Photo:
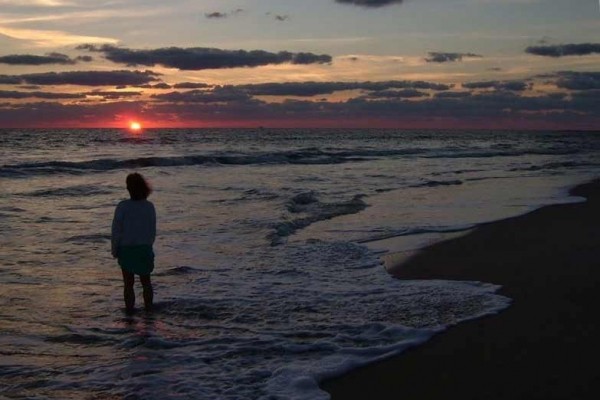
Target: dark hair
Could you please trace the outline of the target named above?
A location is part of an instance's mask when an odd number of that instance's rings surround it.
[[[140,173],[132,173],[127,176],[126,181],[127,189],[129,193],[132,200],[142,200],[146,199],[151,194],[152,190],[150,186]]]

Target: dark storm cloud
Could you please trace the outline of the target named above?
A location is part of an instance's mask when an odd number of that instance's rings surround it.
[[[77,48],[90,51],[103,53],[106,58],[112,62],[125,64],[129,66],[143,65],[148,66],[160,65],[166,67],[187,70],[217,69],[243,67],[255,67],[267,65],[288,63],[295,64],[322,64],[332,62],[332,57],[324,54],[320,55],[309,53],[293,53],[285,51],[274,53],[261,50],[246,51],[242,50],[226,50],[211,48],[183,48],[173,47],[148,50],[136,50],[108,45],[99,46],[91,45],[82,45]]]
[[[91,57],[88,56],[80,57],[73,59],[67,55],[59,53],[49,53],[43,56],[23,54],[17,55],[12,55],[0,56],[0,63],[12,65],[46,65],[50,64],[69,65],[73,65],[80,61],[91,61]]]
[[[301,82],[271,83],[242,85],[236,86],[238,89],[243,90],[252,95],[291,96],[297,96],[308,97],[317,95],[330,94],[337,91],[350,90],[361,90],[378,91],[390,89],[427,89],[439,91],[449,90],[452,86],[443,84],[421,81],[387,81],[373,82],[368,81],[364,82]]]
[[[86,98],[84,94],[61,93],[43,92],[38,91],[34,92],[6,91],[0,90],[0,98],[5,99],[24,99],[28,98],[51,99],[79,99]]]
[[[463,83],[462,86],[469,89],[493,89],[498,90],[519,91],[523,91],[530,88],[530,84],[524,81],[483,81],[479,82],[473,82]]]
[[[84,71],[52,72],[17,75],[0,75],[0,83],[11,84],[50,85],[80,85],[84,86],[129,85],[137,85],[146,83],[156,81],[158,74],[151,71],[132,71],[120,70],[118,71]]]
[[[600,72],[585,72],[565,71],[561,71],[556,74],[559,78],[556,83],[557,87],[573,90],[593,90],[600,89]]]
[[[438,52],[429,52],[429,57],[425,58],[425,61],[431,63],[437,63],[456,62],[461,61],[465,58],[480,58],[483,56],[478,54],[470,53],[460,53]]]
[[[582,56],[600,53],[600,43],[584,43],[580,44],[569,44],[557,45],[535,46],[526,47],[525,52],[530,54],[555,58],[567,56]]]
[[[380,7],[389,5],[394,4],[398,4],[403,3],[403,0],[335,0],[337,3],[348,4],[365,7]]]

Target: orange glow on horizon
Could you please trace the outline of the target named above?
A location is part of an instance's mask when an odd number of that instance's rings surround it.
[[[130,121],[129,129],[134,132],[138,132],[141,131],[142,127],[141,123],[140,123],[136,121],[132,121],[131,123]]]

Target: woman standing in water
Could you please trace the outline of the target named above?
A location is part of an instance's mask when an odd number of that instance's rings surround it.
[[[152,190],[144,178],[138,172],[127,175],[126,184],[131,199],[122,201],[116,207],[112,224],[112,231],[111,250],[113,257],[118,258],[118,262],[122,270],[124,285],[124,298],[127,314],[133,313],[135,304],[135,296],[134,287],[135,275],[139,275],[143,288],[143,294],[145,309],[151,311],[153,303],[153,290],[150,275],[154,268],[154,260],[153,245],[156,233],[156,215],[153,203],[147,200]]]

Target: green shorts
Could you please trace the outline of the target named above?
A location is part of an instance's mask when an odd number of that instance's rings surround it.
[[[148,275],[154,270],[154,253],[151,245],[135,245],[133,246],[120,246],[118,250],[118,265],[125,271],[139,275]]]

